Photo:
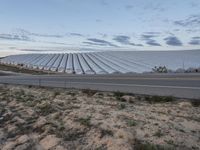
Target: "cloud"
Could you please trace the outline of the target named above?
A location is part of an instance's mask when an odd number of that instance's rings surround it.
[[[129,36],[121,35],[117,35],[119,36],[115,36],[113,39],[113,40],[118,42],[124,45],[128,45],[137,46],[144,46],[141,44],[137,44],[130,42],[130,37]]]
[[[159,12],[162,12],[168,9],[167,8],[165,5],[163,8],[162,3],[155,3],[157,2],[154,3],[150,2],[146,2],[143,8],[145,10],[151,10]]]
[[[147,42],[145,43],[151,46],[161,46],[161,44],[160,44],[154,39],[153,38],[160,36],[160,32],[143,32],[145,33],[141,35],[141,40],[143,40]]]
[[[107,46],[105,44],[99,43],[87,42],[82,42],[82,43],[90,45],[101,46]]]
[[[102,0],[100,1],[101,5],[105,6],[109,5],[107,1],[108,0]]]
[[[200,45],[200,37],[192,37],[191,41],[188,43],[191,45]]]
[[[159,37],[160,33],[161,32],[143,32],[145,33],[141,35],[141,39],[146,41],[147,40],[157,37]]]
[[[82,37],[85,36],[79,33],[70,33],[71,36],[77,36]]]
[[[146,44],[153,46],[161,46],[161,44],[157,43],[156,40],[150,39],[149,38],[146,42]]]
[[[99,23],[103,21],[101,19],[97,19],[96,18],[95,22]]]
[[[22,29],[18,28],[16,29],[15,30],[16,34],[23,35],[31,36],[42,37],[46,37],[59,38],[63,38],[64,36],[65,35],[53,34],[45,34],[35,33]]]
[[[0,39],[11,40],[25,41],[33,41],[31,38],[25,35],[10,34],[0,34]]]
[[[157,36],[161,34],[161,32],[144,32],[145,34],[156,35],[157,35]]]
[[[192,40],[188,43],[191,45],[200,45],[200,40]]]
[[[182,43],[177,37],[173,36],[169,36],[169,37],[163,39],[165,40],[167,45],[174,46],[182,46],[183,44]]]
[[[100,39],[92,38],[88,38],[87,40],[91,42],[84,42],[82,43],[93,45],[106,46],[119,47],[117,45],[113,44],[110,42]]]
[[[126,5],[125,8],[126,10],[130,10],[134,8],[134,6],[132,5]]]
[[[184,20],[182,20],[174,21],[174,24],[177,25],[184,27],[195,26],[200,26],[200,14],[196,15],[194,15],[190,16]]]
[[[198,8],[200,3],[198,2],[192,2],[191,1],[190,6],[194,8]]]
[[[196,40],[200,40],[200,37],[192,37],[192,39]]]

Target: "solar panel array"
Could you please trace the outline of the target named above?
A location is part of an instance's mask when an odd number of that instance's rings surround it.
[[[152,68],[156,66],[163,65],[167,66],[167,68],[172,69],[176,69],[184,67],[200,67],[200,51],[193,51],[187,52],[189,51],[159,52],[143,52],[145,51],[139,52],[130,51],[122,52],[115,52],[104,52],[82,53],[55,54],[31,54],[13,55],[6,57],[1,60],[1,63],[13,65],[19,65],[23,67],[34,69],[38,69],[47,71],[60,72],[72,74],[72,73],[79,74],[102,74],[125,73],[139,73],[148,72],[152,71]]]

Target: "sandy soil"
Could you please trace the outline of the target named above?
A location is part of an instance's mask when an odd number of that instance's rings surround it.
[[[2,86],[0,88],[0,149],[5,150],[15,149],[18,150],[28,150],[35,149],[40,150],[47,149],[51,150],[78,149],[86,149],[130,150],[134,149],[139,150],[177,149],[183,150],[189,149],[200,150],[200,108],[198,102],[190,102],[186,100],[179,100],[169,97],[169,98],[126,95],[121,93],[99,92],[87,90],[59,89],[36,88],[32,87],[14,86]]]

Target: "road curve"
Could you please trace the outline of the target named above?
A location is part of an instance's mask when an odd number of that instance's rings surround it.
[[[96,90],[107,91],[118,91],[139,94],[153,95],[168,96],[173,96],[181,98],[198,99],[200,100],[200,74],[126,74],[104,75],[62,75],[59,74],[55,75],[31,75],[9,76],[0,76],[0,83],[3,84],[7,83],[8,84],[15,84],[43,86],[51,87],[72,88],[76,88],[83,89],[87,88]]]

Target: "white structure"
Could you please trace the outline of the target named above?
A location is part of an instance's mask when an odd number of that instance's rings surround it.
[[[200,68],[200,50],[190,50],[186,51],[120,51],[98,52],[86,53],[52,54],[32,54],[14,55],[6,57],[0,60],[1,63],[11,65],[19,65],[22,67],[33,69],[37,69],[56,72],[82,74],[103,74],[126,73],[136,73],[151,72],[155,66],[166,66],[166,68],[173,70],[182,69],[182,70],[190,68],[190,69],[195,68]]]

